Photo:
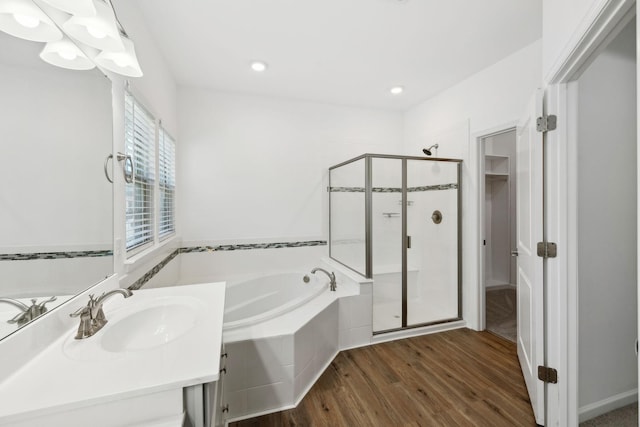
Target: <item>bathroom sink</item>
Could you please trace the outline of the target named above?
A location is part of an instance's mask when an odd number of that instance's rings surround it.
[[[114,300],[121,305],[105,308],[108,323],[93,336],[79,340],[69,336],[63,346],[63,352],[72,359],[84,361],[99,361],[120,359],[128,355],[143,354],[157,350],[164,351],[170,347],[181,347],[183,338],[189,340],[195,331],[197,336],[198,326],[206,312],[206,306],[201,299],[185,295],[148,297],[140,292],[125,300]],[[133,300],[138,296],[138,301]]]
[[[178,302],[168,302],[143,308],[137,311],[113,320],[105,327],[103,333],[99,334],[101,347],[107,352],[137,351],[149,349],[166,344],[179,338],[192,329],[196,323],[197,317],[193,305],[184,301]]]

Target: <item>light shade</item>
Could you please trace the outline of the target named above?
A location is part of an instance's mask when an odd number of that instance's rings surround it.
[[[94,5],[93,0],[41,0],[44,2],[60,10],[68,13],[74,15],[86,17],[96,16],[96,9]]]
[[[45,13],[29,0],[0,0],[0,30],[1,30],[13,36],[28,40],[42,42],[56,41],[62,39],[63,35],[51,19],[44,14]]]
[[[92,47],[100,50],[121,51],[124,47],[118,30],[113,12],[109,5],[99,0],[92,0],[96,11],[95,16],[86,17],[80,16],[73,16],[63,24],[63,28],[66,33],[73,38]]]
[[[118,51],[101,51],[95,58],[95,62],[100,66],[115,73],[131,77],[141,77],[143,73],[137,59],[133,42],[126,37],[122,37],[122,42],[124,46],[124,50]]]
[[[47,43],[40,54],[41,59],[48,63],[60,67],[75,70],[89,70],[95,68],[95,64],[70,40],[66,38],[61,39],[63,40]]]

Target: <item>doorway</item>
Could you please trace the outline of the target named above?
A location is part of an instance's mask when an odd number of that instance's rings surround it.
[[[512,128],[480,138],[484,169],[483,176],[484,185],[483,198],[484,221],[483,225],[483,287],[485,299],[485,328],[489,331],[513,342],[517,340],[517,288],[516,191],[516,130]]]
[[[570,142],[570,157],[575,163],[575,238],[577,301],[577,363],[578,419],[582,422],[637,401],[637,358],[634,346],[637,336],[637,114],[636,20],[632,19],[605,46],[601,46],[588,65],[569,85],[569,94],[574,112],[573,121],[574,137]]]

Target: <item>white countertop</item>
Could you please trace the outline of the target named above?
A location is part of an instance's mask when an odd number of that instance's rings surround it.
[[[77,325],[32,359],[0,385],[0,425],[40,415],[172,389],[219,380],[225,289],[225,282],[214,283],[139,290],[132,297],[125,299],[118,295],[104,302],[104,310],[109,323],[94,336],[81,340],[74,340]],[[188,298],[196,304],[189,307],[198,313],[193,327],[186,333],[165,344],[156,347],[116,353],[98,351],[101,336],[108,328],[150,302],[162,299],[173,299]]]

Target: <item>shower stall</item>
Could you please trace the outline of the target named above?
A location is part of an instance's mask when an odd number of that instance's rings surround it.
[[[373,330],[375,334],[453,321],[462,319],[461,297],[461,160],[372,154],[365,154],[329,168],[329,252],[331,258],[365,277],[373,279]]]

